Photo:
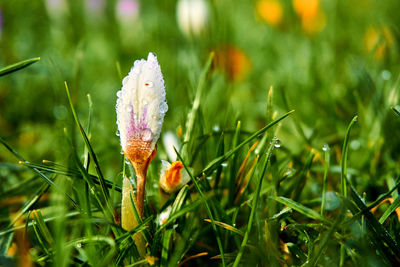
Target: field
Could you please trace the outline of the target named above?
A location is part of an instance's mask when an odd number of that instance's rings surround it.
[[[12,0],[0,4],[0,266],[343,266],[395,266],[400,264],[400,27],[400,1],[354,0],[158,0]],[[130,72],[135,60],[147,59],[150,51],[157,56],[165,85],[167,107],[157,111],[164,120],[158,142],[154,130],[149,133],[153,146],[157,141],[156,153],[147,170],[144,206],[140,208],[137,165],[124,148],[123,133],[117,124],[116,105],[123,79]],[[167,194],[161,180],[179,176],[182,183]],[[134,188],[126,203],[121,205],[124,176]],[[127,227],[120,215],[128,211],[131,226]],[[157,84],[146,82],[145,86],[158,88]]]

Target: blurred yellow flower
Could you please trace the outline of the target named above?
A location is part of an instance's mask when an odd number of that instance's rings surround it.
[[[293,6],[295,11],[301,19],[301,24],[304,31],[308,34],[316,34],[320,32],[325,28],[326,24],[326,15],[320,7],[320,0],[293,0]]]
[[[370,26],[366,31],[364,35],[364,45],[368,53],[373,53],[374,59],[380,61],[384,59],[386,55],[388,55],[390,51],[394,45],[394,39],[393,35],[391,31],[387,26],[378,27],[374,27]]]
[[[272,26],[276,26],[280,24],[282,20],[283,14],[283,9],[281,4],[279,0],[261,0],[257,2],[257,9],[258,13],[264,21],[268,24]]]
[[[324,12],[322,11],[318,11],[315,16],[311,17],[306,17],[302,18],[302,27],[305,32],[312,35],[312,34],[316,34],[320,32],[325,28],[326,24],[326,16]]]
[[[305,19],[314,17],[317,15],[319,8],[319,0],[293,0],[293,4],[295,12],[303,19],[304,17]]]

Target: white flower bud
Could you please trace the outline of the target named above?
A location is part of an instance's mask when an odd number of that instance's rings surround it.
[[[137,60],[127,76],[122,80],[122,88],[117,94],[118,97],[116,106],[118,130],[119,130],[121,146],[124,153],[130,161],[139,163],[144,162],[149,158],[154,149],[160,134],[165,113],[168,109],[165,96],[165,89],[164,82],[159,64],[155,55],[150,52],[147,59]]]

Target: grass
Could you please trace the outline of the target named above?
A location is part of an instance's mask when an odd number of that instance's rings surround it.
[[[318,1],[317,19],[310,24],[293,1],[277,0],[283,16],[271,18],[257,1],[208,1],[209,21],[201,35],[185,35],[176,21],[175,1],[139,1],[139,11],[129,18],[118,12],[119,1],[106,1],[97,9],[83,1],[71,1],[57,9],[48,1],[19,1],[0,2],[0,113],[0,265],[119,266],[398,266],[400,261],[400,168],[399,39],[398,1]],[[145,57],[150,50],[157,54],[165,80],[169,109],[166,115],[155,158],[149,167],[144,215],[134,229],[127,231],[120,226],[122,178],[128,175],[134,183],[136,173],[121,153],[115,122],[115,95],[134,60]],[[168,153],[173,148],[191,178],[189,183],[177,192],[166,197],[160,195],[159,176],[162,160],[173,160]],[[142,232],[147,244],[147,257],[140,257],[131,235]],[[172,145],[162,138],[168,131],[178,141]]]

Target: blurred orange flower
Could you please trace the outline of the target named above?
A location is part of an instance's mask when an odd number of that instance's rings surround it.
[[[320,32],[325,28],[326,24],[326,16],[324,12],[322,11],[318,11],[314,17],[306,18],[302,18],[302,27],[305,32],[309,34],[316,34]]]
[[[257,12],[266,23],[272,26],[276,26],[280,24],[282,20],[283,14],[283,9],[281,4],[279,0],[261,0],[257,2]]]
[[[250,60],[243,50],[233,46],[228,45],[224,48],[217,50],[215,58],[216,66],[217,68],[222,70],[228,75],[229,79],[236,82],[244,80],[248,73],[251,67],[251,63]]]
[[[319,10],[319,0],[293,0],[293,4],[295,12],[303,19],[303,18],[308,19],[306,18],[311,18],[316,16]]]
[[[368,53],[373,53],[374,59],[378,61],[383,60],[387,56],[394,45],[394,39],[393,35],[391,31],[387,26],[378,27],[374,27],[370,26],[366,31],[364,35],[364,45]]]
[[[295,11],[301,19],[301,24],[304,31],[309,34],[316,34],[320,32],[325,28],[326,24],[326,15],[320,7],[320,0],[293,0],[293,6]]]

